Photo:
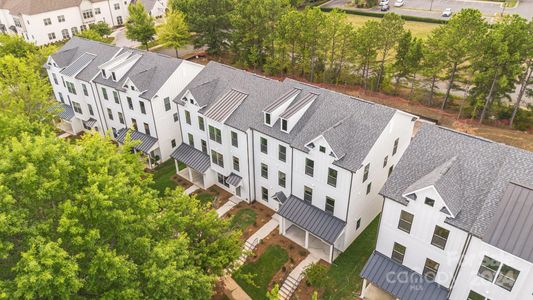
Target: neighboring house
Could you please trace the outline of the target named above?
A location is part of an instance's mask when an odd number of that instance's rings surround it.
[[[211,61],[176,99],[183,142],[171,156],[181,163],[176,165],[179,173],[203,188],[216,184],[248,202],[258,201],[277,211],[280,217],[280,232],[304,246],[321,249],[325,260],[330,262],[351,243],[380,212],[383,200],[377,195],[388,175],[409,144],[415,119],[412,115],[390,108],[288,79],[280,82]]]
[[[140,1],[143,5],[148,13],[152,16],[156,18],[163,17],[165,14],[167,8],[168,0],[140,0]]]
[[[533,299],[533,184],[533,153],[433,125],[424,125],[417,134],[380,193],[385,198],[376,248],[361,274],[364,279],[363,296],[371,289],[379,288],[397,299],[450,299],[454,300],[511,299]]]
[[[107,132],[120,142],[124,142],[129,127],[132,139],[142,141],[134,148],[145,153],[152,160],[166,160],[181,141],[180,130],[175,110],[171,102],[195,76],[202,70],[203,66],[156,53],[127,48],[119,48],[106,44],[74,37],[57,52],[49,57],[45,65],[55,94],[63,109],[59,116],[63,119],[62,128],[75,134],[93,129],[103,134]]]
[[[125,23],[128,16],[128,6],[132,0],[56,0],[52,1],[32,0],[0,0],[0,32],[12,34],[18,34],[24,37],[24,39],[37,45],[43,45],[67,39],[88,28],[90,24],[102,21],[107,23],[111,26],[119,26]]]

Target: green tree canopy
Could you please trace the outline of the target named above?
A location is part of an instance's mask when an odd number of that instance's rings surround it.
[[[148,43],[154,39],[156,33],[155,28],[155,22],[153,17],[151,17],[145,9],[143,4],[140,1],[135,3],[128,6],[129,16],[126,22],[126,35],[129,39],[140,42],[148,51]]]
[[[189,40],[190,36],[189,29],[187,24],[185,20],[185,16],[181,12],[177,10],[173,10],[166,14],[165,23],[157,28],[157,37],[163,46],[168,47],[174,48],[176,52],[176,57],[178,57],[178,49],[186,45]]]
[[[109,35],[113,32],[112,31],[110,27],[106,22],[100,21],[96,23],[94,23],[89,25],[89,28],[95,31],[99,34],[104,37]]]
[[[110,43],[110,40],[102,36],[98,31],[91,29],[87,29],[77,34],[76,36],[87,39],[105,43]]]

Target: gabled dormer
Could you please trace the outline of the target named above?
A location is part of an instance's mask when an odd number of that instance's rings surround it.
[[[280,121],[280,129],[282,132],[289,133],[294,127],[307,110],[318,97],[318,94],[313,93],[309,93],[305,94],[300,93],[296,99],[293,102],[279,117]]]
[[[337,160],[341,158],[335,153],[335,152],[333,148],[328,142],[323,135],[320,135],[305,145],[306,148],[310,151],[317,151],[322,154],[334,160]]]
[[[289,106],[294,100],[300,94],[302,90],[297,88],[293,88],[285,93],[268,106],[263,110],[263,114],[264,124],[270,127],[272,127],[279,117]]]
[[[114,57],[108,61],[98,67],[101,71],[102,76],[107,79],[110,79],[116,82],[120,81],[122,78],[133,66],[143,55],[135,54],[131,51],[125,51]]]

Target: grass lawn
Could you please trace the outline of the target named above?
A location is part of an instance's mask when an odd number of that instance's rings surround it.
[[[422,22],[409,21],[405,21],[405,29],[411,30],[413,36],[421,38],[426,38],[433,29],[439,26],[439,24],[430,23]],[[371,20],[376,20],[380,22],[381,18],[366,16],[357,15],[353,15],[347,14],[347,20],[353,24],[357,27],[362,26],[366,21]]]
[[[244,208],[240,210],[239,210],[232,219],[231,222],[231,227],[233,228],[237,228],[243,230],[247,227],[255,222],[256,218],[257,215],[255,211],[250,208]]]
[[[355,299],[354,293],[361,290],[362,280],[359,275],[366,262],[373,251],[375,246],[378,231],[379,219],[378,215],[364,231],[332,264],[327,273],[328,283],[323,295],[322,299]]]
[[[266,299],[266,295],[268,288],[270,282],[274,276],[288,260],[288,253],[281,247],[277,245],[270,245],[265,251],[262,256],[257,259],[257,261],[249,263],[245,263],[240,269],[239,273],[233,276],[235,280],[251,298],[255,300],[262,299]],[[250,274],[255,285],[252,285],[242,278],[239,274]]]
[[[210,203],[214,200],[214,196],[210,193],[205,191],[203,191],[196,194],[196,198],[203,204],[206,205],[204,204]]]
[[[162,195],[167,187],[173,189],[177,187],[177,183],[170,178],[176,173],[175,164],[173,159],[169,159],[154,170],[153,178],[154,182],[154,188],[158,190],[160,193]]]

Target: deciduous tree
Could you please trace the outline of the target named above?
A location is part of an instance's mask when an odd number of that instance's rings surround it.
[[[165,23],[157,28],[157,37],[163,46],[168,47],[174,48],[176,53],[176,57],[178,57],[178,49],[186,45],[189,40],[190,36],[189,29],[184,17],[183,13],[178,10],[173,10],[166,14]]]
[[[154,39],[156,33],[155,29],[155,25],[154,18],[149,15],[145,9],[143,4],[139,0],[139,2],[132,4],[128,5],[129,16],[126,22],[126,35],[129,39],[140,42],[148,51],[148,43]]]

